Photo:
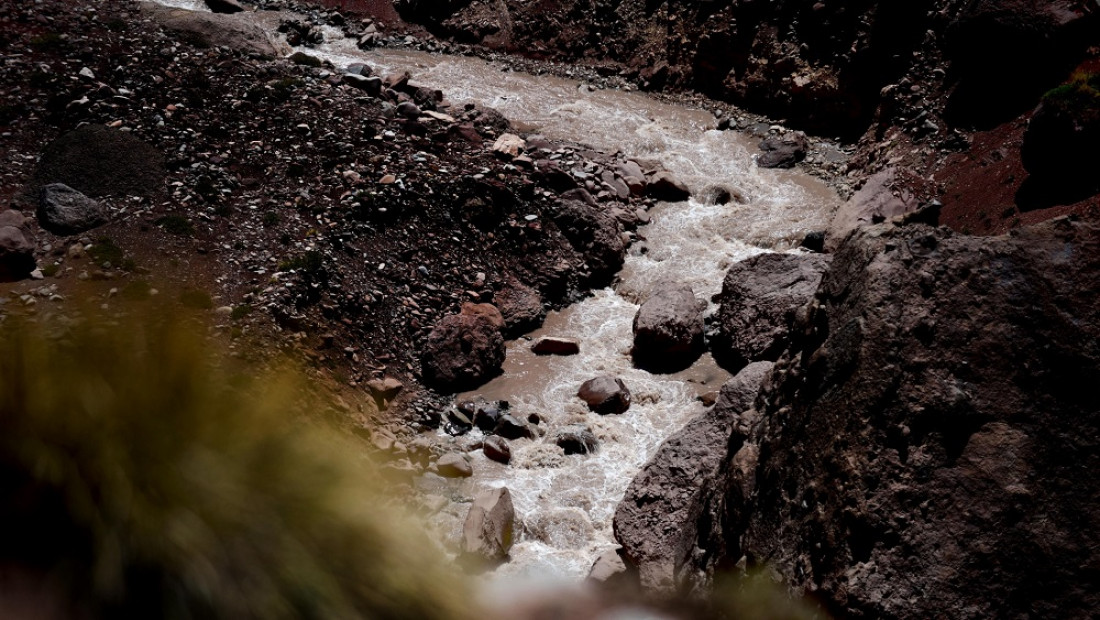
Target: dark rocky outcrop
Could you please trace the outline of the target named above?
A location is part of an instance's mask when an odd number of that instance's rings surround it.
[[[19,211],[9,210],[0,211],[0,281],[18,280],[27,276],[35,268],[34,249],[34,244],[31,239],[26,220]]]
[[[600,376],[584,382],[578,390],[578,397],[585,402],[590,410],[602,415],[624,413],[630,406],[632,397],[630,391],[621,379],[611,376]]]
[[[441,319],[429,334],[422,353],[422,373],[426,384],[444,391],[457,391],[478,386],[500,372],[506,352],[501,330],[503,319],[493,306],[486,304],[466,304],[459,314],[450,315]]]
[[[38,223],[45,229],[56,234],[63,235],[77,234],[97,227],[107,222],[107,211],[101,203],[62,183],[54,183],[42,187],[37,213]]]
[[[214,13],[231,14],[241,12],[245,10],[244,7],[234,0],[204,0],[207,7]]]
[[[667,283],[659,286],[657,291],[642,304],[633,320],[634,342],[632,352],[635,363],[641,367],[658,370],[679,370],[688,366],[697,358],[704,348],[704,326],[703,313],[707,303],[696,298],[690,286]]]
[[[770,564],[795,590],[810,591],[839,617],[890,618],[1085,617],[1100,604],[1091,567],[1100,564],[1100,488],[1090,472],[1100,467],[1100,397],[1092,388],[1100,378],[1100,226],[1063,218],[994,238],[960,236],[927,226],[882,224],[857,231],[841,246],[810,307],[796,322],[791,345],[766,380],[756,403],[760,419],[742,445],[732,440],[709,513],[713,532],[699,543],[713,553],[695,567],[730,566],[744,556],[749,565]]]
[[[641,585],[647,589],[672,591],[677,581],[677,573],[693,555],[706,494],[719,475],[719,467],[725,458],[733,434],[739,443],[747,436],[750,422],[755,419],[755,412],[743,413],[750,409],[764,377],[774,365],[770,362],[757,362],[746,367],[723,386],[717,404],[688,423],[682,430],[665,441],[654,456],[634,479],[616,510],[614,521],[615,538],[623,547],[621,553],[638,572]]]
[[[1038,206],[1074,202],[1100,192],[1100,179],[1096,173],[1100,166],[1100,93],[1100,73],[1082,75],[1072,81],[1049,92],[1031,118],[1024,133],[1021,148],[1022,163],[1031,175],[1029,192],[1047,194],[1046,200]]]
[[[786,346],[790,324],[797,310],[811,299],[832,256],[816,254],[791,254],[769,253],[759,255],[733,265],[726,275],[722,291],[717,298],[720,305],[714,319],[714,332],[710,339],[710,347],[716,360],[728,367],[735,370],[753,361],[776,359]]]

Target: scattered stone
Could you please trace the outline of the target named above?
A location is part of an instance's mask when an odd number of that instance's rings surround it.
[[[541,296],[535,289],[522,283],[515,276],[508,275],[504,280],[502,288],[494,296],[494,303],[498,308],[505,323],[504,336],[508,338],[512,338],[539,327],[545,318],[545,310]]]
[[[531,347],[532,352],[541,355],[557,355],[566,356],[578,354],[580,349],[579,342],[572,339],[545,336],[539,338]]]
[[[449,478],[470,477],[473,473],[472,466],[470,460],[467,455],[457,452],[450,452],[441,456],[436,463],[437,472],[441,476]]]
[[[611,376],[602,376],[583,382],[578,391],[578,397],[586,403],[591,411],[602,415],[611,414],[621,414],[629,409],[631,402],[631,394],[627,387],[621,379]]]
[[[512,440],[523,438],[531,439],[536,435],[530,426],[511,415],[505,414],[500,417],[493,432],[497,435]]]
[[[507,557],[513,543],[515,513],[510,493],[506,487],[482,491],[474,500],[463,527],[462,550],[464,554],[488,561],[501,561]]]
[[[381,78],[374,76],[365,75],[354,73],[345,73],[342,78],[343,83],[360,90],[372,97],[378,97],[381,95],[383,86]]]
[[[403,390],[404,386],[402,382],[395,378],[387,376],[381,379],[372,379],[367,382],[367,386],[380,409],[385,409],[394,398]]]
[[[627,573],[627,566],[616,549],[609,549],[600,555],[594,563],[588,575],[589,580],[601,583],[610,583],[615,581]]]
[[[288,59],[295,64],[317,68],[321,67],[323,63],[321,59],[315,56],[299,51],[291,55]]]
[[[37,213],[39,224],[45,229],[56,234],[65,235],[77,234],[97,227],[107,222],[107,214],[105,208],[97,201],[62,183],[55,183],[44,186],[41,191],[39,205]]]

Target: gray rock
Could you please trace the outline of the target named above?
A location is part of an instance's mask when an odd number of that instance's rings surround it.
[[[589,380],[583,383],[578,390],[578,397],[586,403],[591,411],[604,415],[609,414],[621,414],[628,410],[631,404],[631,393],[622,380],[612,376],[601,376]]]
[[[372,97],[380,97],[382,90],[382,79],[376,76],[363,75],[355,73],[345,73],[342,79],[343,83],[365,92]]]
[[[691,195],[688,187],[678,179],[670,172],[662,170],[653,174],[649,181],[647,188],[648,195],[659,200],[671,202],[675,202],[687,200]]]
[[[806,135],[802,132],[792,132],[779,137],[769,137],[762,141],[759,146],[762,152],[756,159],[757,166],[764,168],[790,168],[794,166],[805,158],[809,145]]]
[[[588,579],[600,583],[610,583],[620,578],[627,573],[627,566],[616,549],[610,549],[599,556],[592,566],[588,575]]]
[[[466,518],[463,528],[461,548],[464,554],[486,561],[500,561],[507,557],[514,541],[515,513],[510,493],[506,487],[482,491],[475,499]]]
[[[500,417],[494,429],[494,433],[508,439],[533,438],[535,434],[533,430],[525,423],[511,415],[505,414]]]
[[[45,229],[56,234],[66,235],[78,234],[102,225],[107,221],[107,210],[97,201],[62,183],[55,183],[44,186],[41,190],[39,205],[37,212],[39,224]]]

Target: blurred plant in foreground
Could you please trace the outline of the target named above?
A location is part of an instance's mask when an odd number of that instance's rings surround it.
[[[41,608],[31,607],[31,617],[242,618],[461,618],[468,614],[448,576],[448,568],[405,519],[382,507],[375,472],[359,447],[294,413],[302,398],[301,379],[293,372],[248,374],[248,368],[233,368],[229,360],[209,355],[210,344],[175,322],[117,327],[94,325],[67,330],[59,336],[34,325],[10,321],[0,328],[0,616],[17,612],[20,591],[40,592]]]

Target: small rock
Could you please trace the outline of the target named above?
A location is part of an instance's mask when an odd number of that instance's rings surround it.
[[[587,579],[602,583],[609,582],[618,576],[626,573],[628,568],[616,549],[610,549],[599,556],[592,566]]]
[[[384,408],[403,390],[404,386],[402,382],[395,378],[391,377],[385,377],[381,379],[373,379],[367,382],[367,386],[376,402],[380,408]]]
[[[234,0],[205,0],[206,6],[214,13],[232,14],[244,11],[244,7]]]
[[[668,171],[661,170],[655,173],[650,180],[647,188],[647,192],[650,196],[659,200],[670,202],[677,202],[687,200],[691,195],[688,187],[683,183],[677,179]]]
[[[511,459],[511,452],[509,444],[507,440],[500,436],[491,436],[485,439],[482,450],[485,456],[491,460],[507,465]]]
[[[574,355],[579,353],[579,342],[572,339],[545,336],[540,338],[532,345],[531,351],[539,355],[558,355],[565,356]]]
[[[528,425],[511,415],[505,415],[501,416],[494,430],[495,434],[507,439],[534,438],[534,433]]]
[[[492,149],[495,154],[508,158],[513,158],[518,157],[526,145],[525,141],[517,135],[509,133],[505,133],[500,135],[494,143]]]

